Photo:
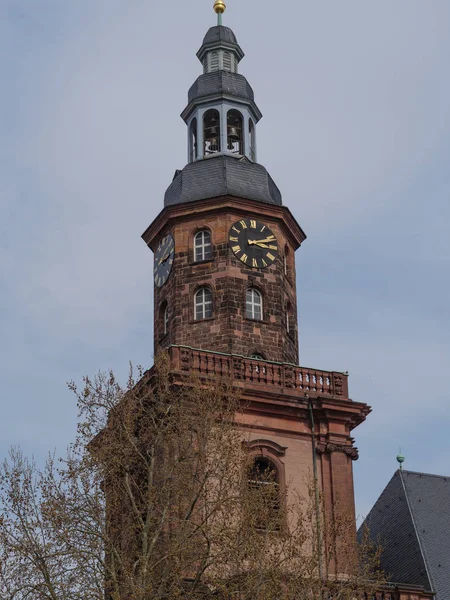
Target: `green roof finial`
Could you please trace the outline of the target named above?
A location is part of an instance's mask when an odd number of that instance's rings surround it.
[[[226,9],[226,5],[224,1],[222,0],[216,0],[214,6],[214,11],[217,13],[218,17],[218,25],[221,26],[222,24],[222,14],[224,13]]]
[[[400,464],[399,469],[402,470],[402,465],[405,460],[405,456],[402,453],[401,448],[399,449],[399,453],[397,456],[397,462]]]

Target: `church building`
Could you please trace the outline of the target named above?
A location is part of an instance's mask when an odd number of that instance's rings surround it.
[[[252,87],[239,69],[244,53],[233,31],[222,24],[223,0],[216,0],[218,24],[208,30],[197,53],[203,71],[189,89],[187,104],[181,115],[186,125],[187,141],[187,165],[177,170],[166,192],[161,212],[144,232],[143,239],[154,254],[154,351],[167,350],[171,372],[230,376],[247,407],[243,425],[248,426],[249,447],[274,471],[281,491],[307,493],[305,475],[315,472],[328,514],[332,514],[337,499],[354,525],[348,536],[356,537],[353,477],[353,463],[359,456],[352,437],[354,429],[369,415],[370,409],[365,403],[352,400],[349,393],[347,373],[301,366],[297,320],[296,253],[307,237],[283,199],[280,189],[263,164],[264,148],[258,147],[258,124],[262,117]],[[378,596],[386,600],[421,600],[432,597],[424,593],[421,579],[416,587],[391,585]]]

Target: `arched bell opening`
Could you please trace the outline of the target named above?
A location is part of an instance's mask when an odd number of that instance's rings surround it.
[[[244,154],[243,133],[243,120],[242,115],[238,110],[233,109],[227,112],[227,148],[229,152],[237,154]]]
[[[197,157],[197,120],[198,119],[194,118],[191,123],[190,128],[189,152],[189,158],[190,162],[194,162]]]
[[[249,122],[249,155],[251,160],[256,162],[256,152],[255,131],[255,127],[252,119],[250,117]]]
[[[220,152],[220,116],[218,111],[212,108],[205,113],[203,122],[204,124],[204,156]]]

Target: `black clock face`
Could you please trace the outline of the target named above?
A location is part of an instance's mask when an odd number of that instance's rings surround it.
[[[171,234],[167,234],[161,241],[154,255],[154,280],[155,284],[158,288],[164,285],[168,278],[172,268],[174,257],[174,240]]]
[[[250,219],[243,219],[235,223],[231,228],[229,234],[229,243],[232,250],[238,259],[249,267],[261,269],[269,266],[275,261],[278,250],[278,244],[276,239],[269,227],[258,221]]]

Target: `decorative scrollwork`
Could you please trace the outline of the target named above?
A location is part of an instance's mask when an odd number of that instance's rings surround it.
[[[317,442],[316,445],[316,451],[321,454],[325,453],[340,452],[345,454],[353,460],[358,460],[359,456],[359,452],[357,448],[353,446],[342,444],[337,444],[330,442]]]

